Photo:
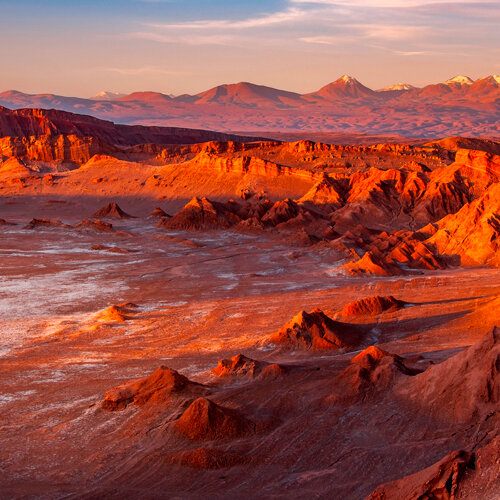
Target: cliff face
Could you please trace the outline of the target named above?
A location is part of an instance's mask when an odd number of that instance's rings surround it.
[[[413,219],[420,222],[418,231],[398,231],[390,233],[382,233],[365,246],[366,253],[359,259],[346,265],[347,271],[354,274],[401,274],[406,266],[415,269],[439,269],[451,265],[478,266],[485,265],[499,267],[500,209],[500,186],[498,174],[499,157],[488,153],[473,151],[459,151],[456,163],[433,173],[413,211]]]
[[[98,119],[90,116],[76,114],[58,110],[30,109],[11,110],[0,106],[0,137],[35,137],[61,135],[74,135],[78,137],[93,137],[114,145],[129,146],[148,143],[163,144],[191,144],[212,141],[247,141],[257,140],[254,138],[247,138],[235,135],[203,130],[172,127],[159,127],[118,125],[112,122]]]
[[[71,162],[79,165],[87,162],[90,158],[96,154],[115,154],[119,152],[117,148],[99,139],[91,137],[87,137],[81,138],[74,135],[47,135],[38,137],[33,136],[27,137],[6,137],[0,138],[0,156],[23,158],[28,160],[48,162]]]
[[[322,178],[322,174],[308,170],[297,168],[293,168],[251,156],[244,156],[232,158],[221,157],[210,153],[200,152],[192,161],[197,167],[214,169],[223,172],[231,172],[247,174],[247,173],[267,177],[291,176],[310,180],[318,180]]]

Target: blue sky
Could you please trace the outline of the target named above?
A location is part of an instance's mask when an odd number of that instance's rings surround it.
[[[251,1],[225,0],[162,0],[50,1],[20,0],[16,2],[0,0],[2,71],[0,75],[0,90],[16,89],[28,92],[51,92],[69,95],[90,96],[101,90],[128,92],[136,90],[154,90],[169,93],[198,92],[218,84],[248,81],[301,92],[312,91],[344,74],[351,74],[373,89],[403,81],[419,85],[443,80],[458,74],[466,74],[474,78],[500,72],[500,10],[498,1],[449,1],[433,2],[426,0],[255,0]]]

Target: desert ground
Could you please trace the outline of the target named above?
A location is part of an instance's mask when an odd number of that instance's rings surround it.
[[[335,145],[305,141],[218,141],[172,145],[142,144],[125,128],[121,145],[106,143],[104,122],[91,125],[98,131],[91,137],[67,125],[77,114],[30,121],[30,133],[47,122],[60,130],[1,139],[0,188],[0,411],[0,498],[295,498],[404,499],[499,498],[499,429],[500,271],[499,143],[494,140],[451,138],[416,144]]]
[[[411,409],[381,393],[368,401],[334,403],[336,377],[365,346],[373,345],[412,360],[416,367],[437,364],[482,338],[497,322],[500,291],[499,269],[436,271],[410,277],[355,278],[343,275],[328,256],[308,249],[290,247],[274,236],[259,237],[229,232],[167,233],[143,219],[116,224],[119,235],[73,234],[63,227],[38,230],[14,228],[2,232],[2,292],[0,296],[2,367],[2,497],[86,495],[90,497],[120,497],[129,493],[148,498],[171,495],[200,497],[208,492],[225,497],[262,495],[307,497],[311,491],[327,496],[361,498],[381,483],[418,471],[456,449],[467,445],[472,435],[488,432],[478,423],[451,433],[443,424],[424,417],[414,420]],[[172,436],[169,427],[180,411],[179,404],[148,409],[131,406],[115,413],[101,409],[105,391],[124,382],[151,374],[162,364],[208,387],[216,402],[239,409],[256,419],[271,420],[269,431],[232,442],[223,439],[221,449],[249,459],[251,463],[209,471],[168,462],[171,455],[200,447]],[[299,311],[320,308],[332,318],[354,299],[393,295],[409,304],[401,310],[355,319],[367,328],[367,337],[357,349],[338,352],[275,352],[267,339]],[[211,372],[218,360],[241,353],[250,358],[296,368],[291,373],[268,380],[232,380],[221,384]],[[112,305],[134,303],[114,311]]]

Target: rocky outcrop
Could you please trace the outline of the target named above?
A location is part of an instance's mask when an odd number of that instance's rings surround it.
[[[470,347],[439,364],[430,367],[424,372],[398,387],[398,394],[416,409],[436,418],[446,418],[448,422],[468,422],[479,419],[498,407],[500,400],[500,328],[495,328],[479,341]]]
[[[299,206],[293,201],[287,198],[287,199],[281,201],[277,201],[267,212],[261,219],[261,222],[268,225],[275,226],[281,223],[286,222],[298,216],[301,210]]]
[[[97,320],[104,322],[123,322],[131,318],[131,314],[135,312],[137,308],[137,305],[133,303],[121,303],[123,304],[112,305],[100,312],[97,316]]]
[[[175,423],[174,427],[176,431],[189,439],[197,441],[202,440],[219,440],[240,438],[255,432],[255,424],[236,411],[231,409],[220,406],[208,399],[202,397],[195,400]]]
[[[293,318],[278,331],[269,338],[270,342],[282,347],[288,348],[311,349],[338,349],[347,347],[351,347],[358,344],[362,336],[362,327],[332,320],[323,312],[318,308],[309,313],[302,311]]]
[[[387,259],[380,251],[374,250],[365,253],[362,257],[357,260],[352,261],[344,265],[343,268],[347,273],[357,276],[367,275],[388,276],[401,274],[401,269],[395,264]]]
[[[211,201],[204,197],[201,198],[195,197],[171,218],[164,218],[159,222],[159,226],[167,229],[188,230],[205,230],[227,228],[240,221],[239,217],[228,210],[223,204]]]
[[[114,388],[106,392],[104,401],[102,405],[104,409],[112,411],[120,410],[131,404],[139,406],[143,406],[150,403],[169,403],[172,397],[183,394],[191,396],[205,394],[209,391],[205,386],[191,381],[186,377],[171,369],[165,366],[160,366],[157,370],[150,375]]]
[[[23,160],[17,157],[9,157],[4,161],[0,161],[0,177],[12,178],[21,177],[26,177],[30,176],[34,174],[33,170],[28,167]],[[0,157],[3,155],[0,149]],[[0,139],[0,145],[2,140]]]
[[[101,232],[110,233],[115,231],[112,224],[104,221],[98,220],[92,220],[84,219],[79,223],[74,226],[77,230],[84,232]]]
[[[41,136],[15,137],[4,137],[0,138],[0,155],[25,159],[34,161],[53,162],[65,162],[77,165],[82,165],[96,154],[119,155],[120,151],[115,147],[99,139],[92,137],[78,137],[75,135],[43,135]]]
[[[111,202],[106,205],[94,213],[91,218],[96,219],[106,218],[125,219],[135,218],[122,210],[116,202]]]
[[[342,316],[349,317],[366,315],[370,316],[379,314],[386,311],[394,311],[403,308],[407,303],[403,301],[396,299],[392,296],[375,296],[362,299],[346,304],[340,313]]]
[[[34,218],[23,228],[26,229],[49,228],[60,228],[65,229],[72,228],[72,226],[64,223],[62,221],[58,220],[43,218],[40,219]]]
[[[345,190],[340,182],[333,180],[325,174],[307,193],[298,200],[299,204],[318,206],[325,206],[329,208],[327,209],[334,210],[341,207],[344,202],[344,198]]]
[[[346,265],[345,269],[352,274],[371,274],[386,275],[401,274],[413,269],[442,269],[452,265],[476,266],[483,265],[500,267],[500,182],[490,186],[483,195],[471,202],[464,205],[457,213],[448,215],[434,224],[430,224],[415,232],[382,233],[366,245],[368,250],[361,258]]]
[[[276,363],[269,363],[262,361],[257,361],[240,354],[239,354],[230,358],[223,359],[219,361],[217,366],[210,371],[218,377],[234,377],[259,378],[273,378],[277,376],[285,374],[288,370],[287,368]]]
[[[465,477],[473,472],[475,468],[474,454],[461,450],[451,452],[438,462],[425,469],[414,474],[380,486],[365,500],[391,500],[402,499],[409,500],[432,499],[452,500],[459,498],[468,498],[460,495]]]
[[[158,207],[156,207],[152,212],[150,215],[151,218],[156,218],[161,219],[165,217],[166,218],[170,218],[170,215],[168,214],[162,209]]]
[[[337,175],[334,182],[326,180],[318,191],[324,195],[318,197],[318,201],[331,199],[336,207],[331,216],[336,232],[344,232],[354,225],[360,224],[365,227],[381,230],[414,229],[435,222],[449,214],[455,213],[465,205],[483,194],[488,187],[498,182],[500,177],[500,157],[481,151],[460,150],[457,155],[457,160],[451,165],[439,168],[431,172],[427,169],[421,168],[383,169],[372,167],[368,171]],[[310,191],[306,198],[314,198],[319,185]]]
[[[467,137],[452,137],[454,136],[427,143],[426,146],[452,151],[469,150],[482,151],[496,155],[500,155],[500,143],[492,140]]]
[[[113,145],[128,146],[151,143],[158,144],[189,144],[200,143],[214,140],[239,142],[247,140],[251,141],[256,139],[246,137],[204,130],[180,128],[176,127],[157,127],[118,125],[112,122],[98,119],[91,116],[79,114],[53,109],[32,109],[28,108],[12,110],[0,106],[0,137],[18,137],[22,138],[48,136],[72,136],[97,139]]]
[[[409,367],[405,364],[405,360],[399,356],[380,349],[375,346],[370,346],[352,359],[350,365],[336,377],[333,391],[333,395],[328,398],[330,402],[334,401],[366,399],[373,395],[391,388],[401,377],[406,378],[415,375],[421,371]]]
[[[320,179],[322,175],[312,171],[278,164],[273,162],[256,157],[251,156],[223,157],[202,151],[190,162],[198,167],[212,169],[228,173],[250,174],[268,177],[290,176],[310,180]]]
[[[441,220],[433,226],[423,228],[423,232],[429,231],[433,234],[424,242],[429,246],[433,247],[440,255],[459,256],[461,264],[467,266],[487,265],[496,267],[500,267],[500,184],[493,185],[478,199],[464,206],[455,214],[451,214]]]

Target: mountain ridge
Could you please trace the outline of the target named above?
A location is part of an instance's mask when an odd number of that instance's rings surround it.
[[[185,94],[174,96],[158,92],[135,92],[120,97],[108,92],[100,99],[61,96],[54,94],[28,94],[13,90],[0,93],[0,105],[12,109],[31,108],[56,109],[90,115],[122,124],[156,126],[172,126],[184,128],[211,129],[229,132],[234,130],[253,131],[304,131],[339,132],[386,135],[391,134],[414,137],[431,137],[460,135],[485,136],[500,136],[500,76],[492,75],[472,81],[469,77],[457,76],[441,83],[432,84],[419,88],[404,84],[398,84],[377,90],[370,89],[354,78],[345,75],[313,92],[303,94],[247,82],[220,85],[195,95]],[[105,95],[111,96],[107,101]]]

